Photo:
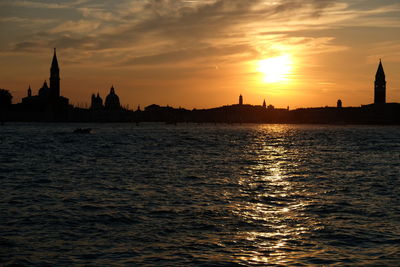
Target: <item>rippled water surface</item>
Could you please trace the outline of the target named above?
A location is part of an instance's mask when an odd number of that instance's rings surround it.
[[[7,124],[0,127],[0,264],[51,265],[215,265],[288,265],[292,264],[317,265],[397,265],[400,260],[400,127],[354,126],[240,125],[152,124]],[[72,134],[76,127],[93,127],[93,134]]]

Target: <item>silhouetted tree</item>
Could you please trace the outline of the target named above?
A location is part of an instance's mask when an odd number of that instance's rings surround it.
[[[0,89],[0,109],[6,109],[11,106],[12,100],[12,96],[8,90],[4,89]]]
[[[4,123],[4,111],[8,109],[11,105],[12,101],[12,96],[8,90],[2,89],[0,87],[0,124],[3,125]]]

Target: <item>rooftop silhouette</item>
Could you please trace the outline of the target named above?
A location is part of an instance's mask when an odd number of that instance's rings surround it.
[[[272,104],[268,104],[265,100],[259,105],[244,104],[244,98],[242,94],[239,95],[238,104],[230,105],[208,109],[197,109],[189,110],[182,108],[162,107],[155,104],[146,107],[143,112],[138,106],[136,111],[126,109],[121,106],[119,97],[113,85],[111,87],[109,93],[105,98],[104,104],[100,94],[92,94],[90,107],[86,108],[75,107],[69,104],[69,99],[61,96],[60,77],[60,69],[55,47],[50,68],[49,86],[46,79],[43,83],[42,87],[37,90],[38,94],[34,96],[30,84],[27,90],[27,96],[23,98],[21,103],[13,105],[1,105],[8,108],[6,113],[2,107],[2,120],[19,121],[81,121],[86,122],[97,121],[101,122],[114,121],[131,121],[138,122],[153,121],[176,122],[225,122],[232,123],[237,122],[274,123],[375,123],[400,124],[400,104],[394,103],[386,104],[386,77],[381,59],[379,62],[374,81],[374,104],[357,107],[345,107],[341,99],[337,100],[336,107],[312,108],[303,108],[289,111],[289,108],[275,108]],[[7,97],[4,90],[0,96],[3,103]]]

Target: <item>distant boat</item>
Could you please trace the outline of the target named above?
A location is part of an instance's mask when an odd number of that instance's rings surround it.
[[[92,129],[90,128],[78,128],[74,130],[73,133],[86,134],[90,134]]]

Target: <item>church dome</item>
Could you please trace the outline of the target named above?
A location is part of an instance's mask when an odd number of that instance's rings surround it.
[[[50,92],[50,88],[49,88],[46,80],[45,80],[42,87],[39,90],[39,96],[48,96],[48,95]]]
[[[110,90],[110,92],[107,96],[105,102],[105,108],[108,109],[119,109],[121,108],[119,98],[115,93],[115,91],[113,85]]]

